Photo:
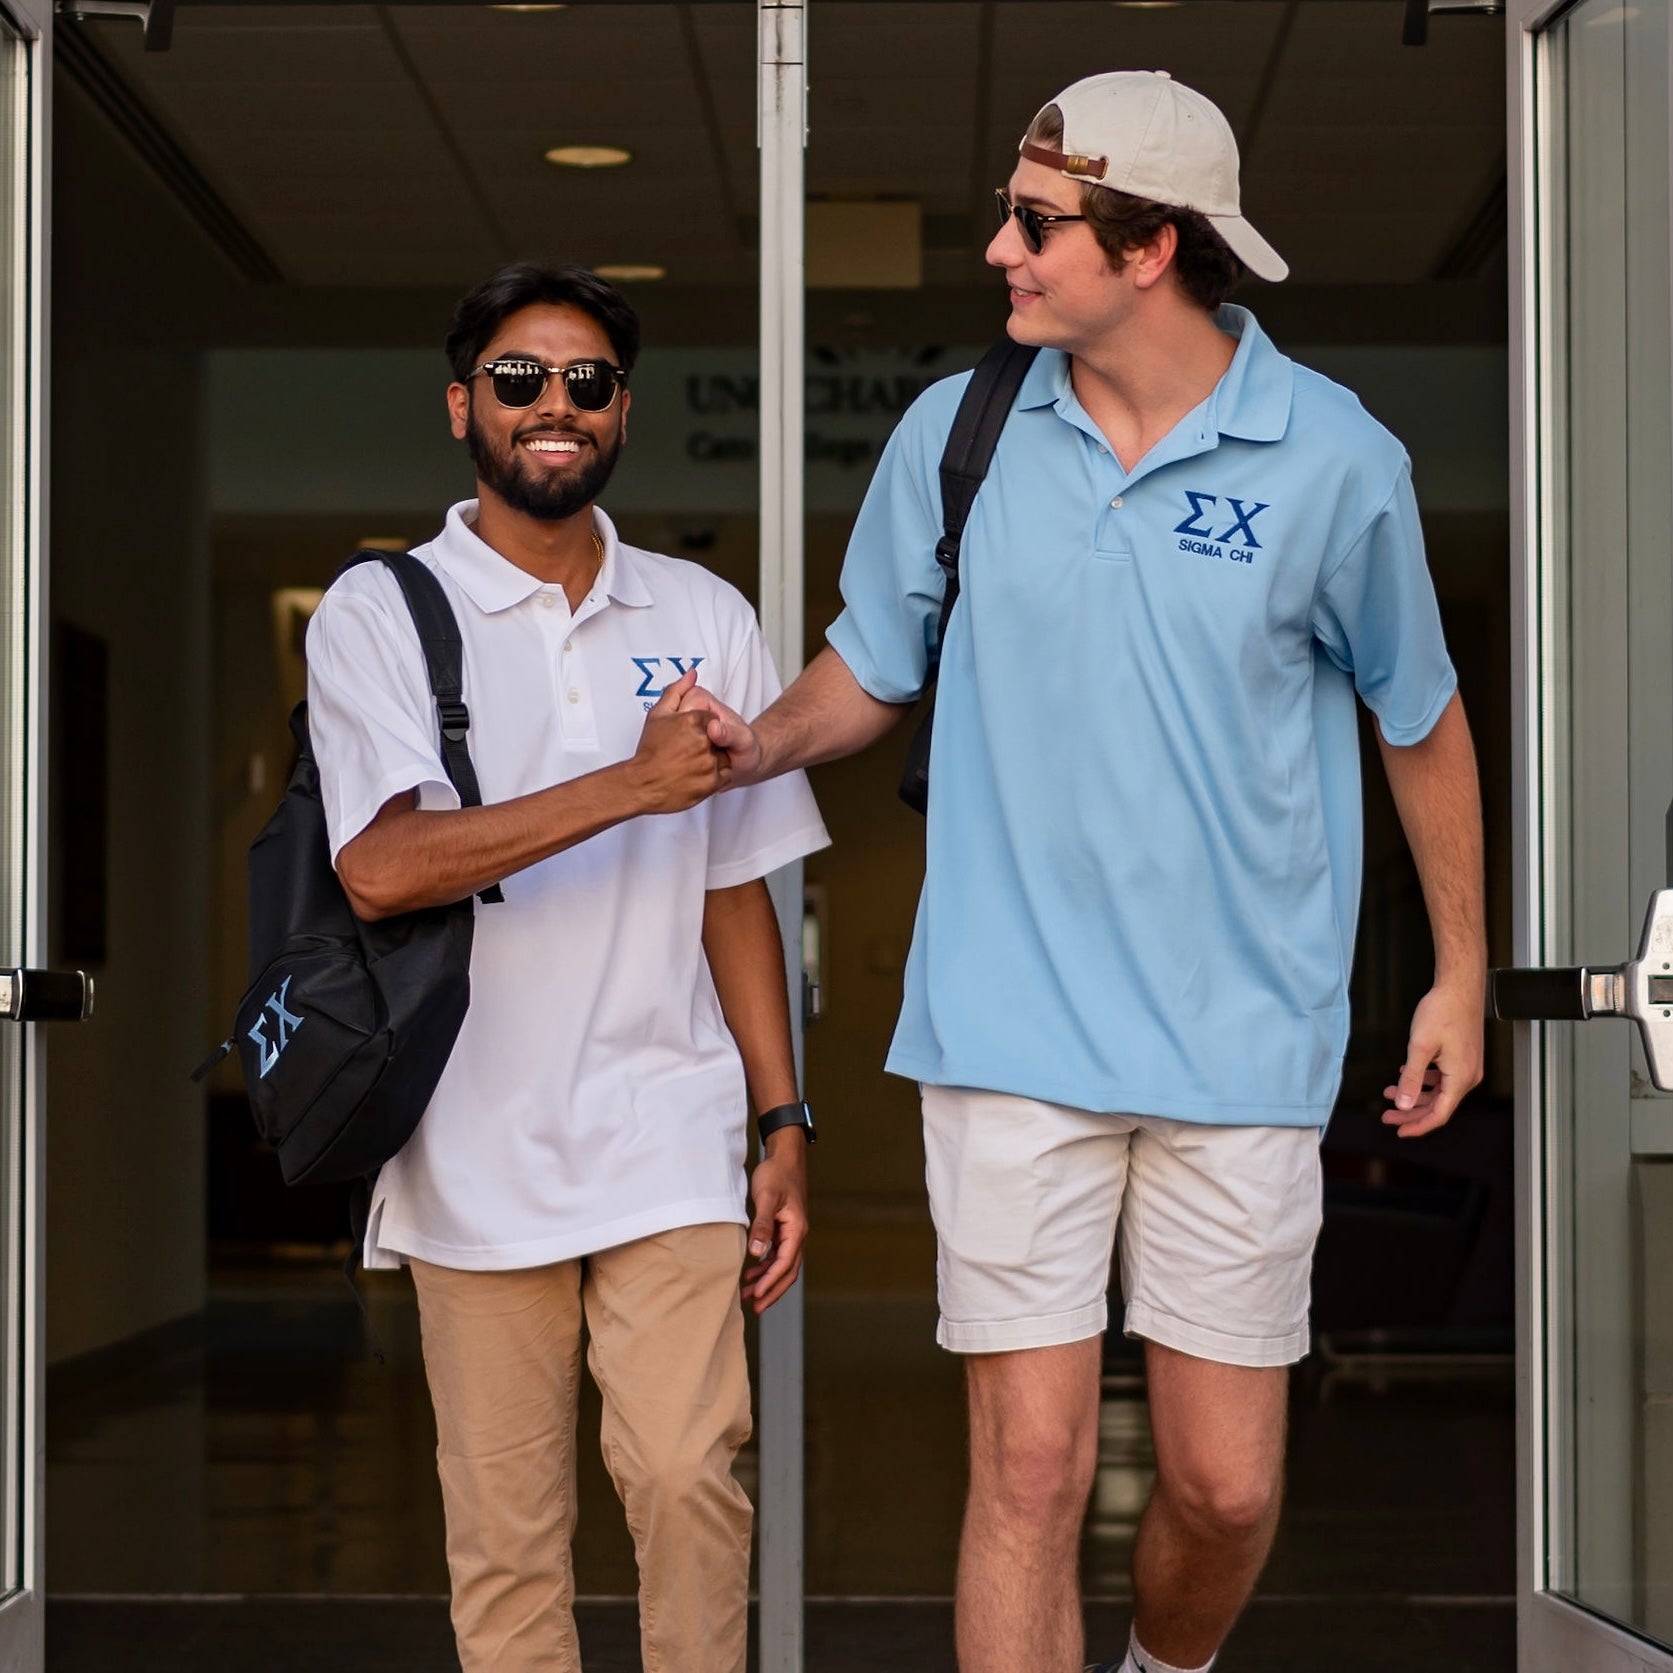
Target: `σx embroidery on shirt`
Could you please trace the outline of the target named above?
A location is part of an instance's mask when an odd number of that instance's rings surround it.
[[[1261,544],[1252,527],[1255,517],[1271,508],[1268,502],[1244,501],[1232,496],[1224,496],[1225,513],[1210,510],[1222,504],[1222,496],[1185,489],[1190,514],[1172,531],[1181,536],[1179,550],[1251,565]],[[1224,529],[1216,528],[1228,513],[1231,519]]]
[[[634,696],[654,701],[661,696],[665,685],[700,666],[706,658],[702,655],[680,657],[635,657],[630,658],[642,677]],[[666,673],[665,669],[672,669],[672,673]]]

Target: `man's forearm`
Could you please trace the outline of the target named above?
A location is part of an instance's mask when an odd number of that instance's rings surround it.
[[[626,762],[506,802],[469,809],[423,811],[416,808],[412,792],[394,799],[338,856],[338,872],[353,909],[361,919],[372,920],[459,900],[647,810],[646,798]]]
[[[724,1017],[742,1057],[751,1102],[757,1112],[794,1101],[798,1097],[783,944],[775,910],[765,883],[757,881],[735,887],[710,891],[704,900],[703,945]]]
[[[391,799],[338,856],[337,872],[355,913],[369,920],[459,900],[635,816],[684,811],[725,786],[731,771],[709,742],[704,716],[679,713],[679,705],[696,682],[690,670],[666,689],[646,718],[635,754],[618,764],[496,804],[448,811],[419,811],[412,791]]]
[[[1455,695],[1429,735],[1415,746],[1396,746],[1378,738],[1390,786],[1420,877],[1435,946],[1437,985],[1480,985],[1485,979],[1486,957],[1484,869],[1481,802],[1476,759],[1461,700]]]
[[[787,691],[752,724],[763,756],[762,778],[855,754],[883,736],[911,706],[883,703],[865,691],[838,654],[828,646],[819,653]]]

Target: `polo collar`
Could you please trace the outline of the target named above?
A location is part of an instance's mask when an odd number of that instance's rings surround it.
[[[1226,303],[1217,311],[1216,324],[1239,339],[1235,357],[1210,398],[1208,419],[1220,435],[1255,442],[1280,441],[1287,429],[1293,397],[1294,363],[1277,350],[1248,309]]]
[[[1293,363],[1276,349],[1249,310],[1228,303],[1216,313],[1216,324],[1239,341],[1233,360],[1204,405],[1205,429],[1220,435],[1256,442],[1279,441],[1287,429],[1293,394]],[[1022,410],[1054,405],[1062,417],[1080,409],[1071,385],[1071,356],[1060,350],[1042,349],[1024,378],[1016,405]]]
[[[645,568],[636,549],[620,541],[613,523],[603,511],[595,506],[593,512],[594,526],[604,546],[604,559],[598,581],[598,589],[618,603],[631,607],[648,607],[654,602],[653,594],[645,575]]]
[[[474,528],[479,502],[472,498],[450,507],[442,533],[436,541],[437,556],[452,578],[484,613],[493,614],[518,605],[541,590],[544,585],[538,578],[508,561],[479,537]],[[592,513],[593,527],[604,547],[604,557],[594,591],[630,607],[650,606],[654,599],[632,548],[622,545],[609,517],[595,506]]]
[[[1073,398],[1069,377],[1071,358],[1062,351],[1042,348],[1024,376],[1017,402],[1018,411],[1057,404],[1060,411],[1063,397]]]

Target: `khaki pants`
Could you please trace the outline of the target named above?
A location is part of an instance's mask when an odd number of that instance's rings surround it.
[[[420,1308],[425,1364],[436,1415],[455,1631],[463,1673],[577,1673],[581,1666],[572,1609],[577,1402],[584,1317],[590,1368],[603,1396],[602,1449],[635,1542],[640,1578],[641,1641],[644,1673],[744,1673],[752,1510],[731,1468],[751,1429],[739,1280],[746,1229],[729,1223],[685,1227],[568,1262],[514,1271],[462,1271],[411,1260]]]

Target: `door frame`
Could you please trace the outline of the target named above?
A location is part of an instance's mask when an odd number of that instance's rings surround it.
[[[805,278],[806,14],[805,0],[757,0],[758,141],[760,149],[759,608],[763,631],[782,680],[787,684],[802,668],[804,649]],[[761,1673],[801,1673],[804,1657],[804,1283],[801,1278],[761,1319],[758,1526],[759,1644]],[[776,872],[769,882],[784,942],[798,1085],[803,1074],[802,865],[799,861]]]
[[[22,758],[7,764],[16,775],[8,795],[23,798],[16,833],[19,849],[6,885],[22,884],[21,943],[14,951],[23,965],[46,965],[46,725],[48,585],[47,567],[48,497],[52,0],[4,0],[5,22],[26,45],[28,85],[21,140],[24,148],[22,239],[15,271],[17,311],[0,323],[17,358],[18,376],[6,417],[10,469],[23,448],[17,486],[22,501],[18,523],[6,538],[24,572],[0,582],[23,611],[8,650],[18,653],[3,701],[16,722],[9,730]],[[16,1326],[0,1346],[0,1373],[17,1400],[13,1432],[5,1436],[4,1501],[17,1507],[0,1540],[0,1585],[16,1579],[16,1588],[0,1602],[0,1666],[35,1673],[44,1666],[45,1357],[43,1060],[37,1023],[18,1026],[16,1117],[0,1130],[0,1176],[15,1193],[16,1228],[0,1268],[9,1289],[0,1316],[14,1306]]]
[[[1541,125],[1539,67],[1543,33],[1575,0],[1508,0],[1506,26],[1509,307],[1510,538],[1511,542],[1513,895],[1514,959],[1519,966],[1562,962],[1549,912],[1556,895],[1556,847],[1545,824],[1554,772],[1554,725],[1561,686],[1553,667],[1555,589],[1548,584],[1555,543],[1552,484],[1558,467],[1548,403],[1555,338],[1552,287],[1545,278],[1560,271],[1542,205],[1551,191],[1549,137]],[[1562,1030],[1524,1022],[1515,1028],[1517,1409],[1517,1666],[1527,1673],[1673,1673],[1673,1654],[1550,1589],[1551,1494],[1563,1485],[1553,1477],[1549,1427],[1557,1410],[1547,1355],[1548,1323],[1556,1295],[1553,1241],[1559,1194],[1549,1168],[1555,1151],[1545,1090],[1566,1052]]]

